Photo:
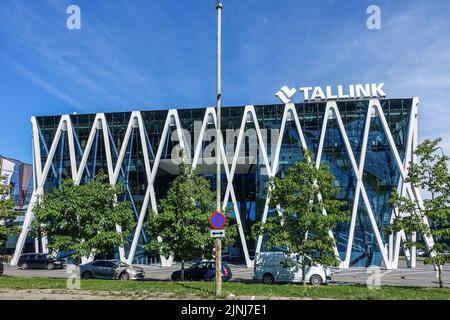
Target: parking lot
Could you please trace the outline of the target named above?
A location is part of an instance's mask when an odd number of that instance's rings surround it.
[[[433,266],[427,266],[418,260],[416,269],[409,269],[404,265],[401,264],[397,270],[386,270],[380,269],[376,270],[361,268],[352,268],[344,270],[332,269],[333,275],[332,285],[369,284],[375,286],[379,285],[402,286],[413,286],[434,287],[438,286],[438,280]],[[22,270],[10,265],[5,265],[4,276],[23,277],[38,277],[67,278],[69,275],[68,270],[64,269],[60,270]],[[162,267],[159,265],[138,265],[145,270],[145,280],[170,280],[170,276],[173,271],[180,269],[180,264],[177,263],[170,267]],[[229,264],[232,270],[233,276],[232,281],[238,281],[247,282],[252,281],[253,269],[249,268],[242,264]],[[450,286],[450,266],[445,266],[443,272],[443,278],[444,286]]]

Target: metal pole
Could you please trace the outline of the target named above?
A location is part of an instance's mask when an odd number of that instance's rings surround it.
[[[216,178],[217,206],[217,211],[221,211],[221,164],[220,157],[221,135],[221,23],[222,3],[218,0],[217,1],[216,9],[217,11],[217,97],[216,95],[217,103],[217,119],[216,142],[216,149],[215,147],[216,156],[217,174]],[[221,274],[221,239],[217,238],[215,241],[216,253],[216,270],[215,275],[216,296],[220,296],[221,294],[222,279]]]
[[[215,280],[216,292],[216,296],[219,297],[221,296],[222,279],[221,268],[221,239],[216,237],[215,241],[216,253],[216,261]]]
[[[218,25],[217,32],[217,94],[216,98],[217,108],[217,117],[216,140],[216,150],[215,148],[216,155],[217,177],[217,183],[216,187],[217,197],[217,211],[221,210],[220,206],[221,202],[221,166],[220,155],[221,133],[221,17],[222,5],[219,0],[218,0],[216,8],[217,10],[217,21]]]

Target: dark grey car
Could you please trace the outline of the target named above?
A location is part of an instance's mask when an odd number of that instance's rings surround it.
[[[116,279],[125,280],[136,279],[140,279],[144,278],[145,274],[142,268],[136,267],[117,260],[97,260],[79,266],[80,270],[80,274],[83,279],[89,279],[93,278],[100,279]]]
[[[50,254],[34,253],[30,253],[28,254],[22,254],[19,258],[17,265],[17,267],[24,270],[29,269],[46,269],[50,270],[57,269],[61,269],[66,267],[66,263],[61,259],[57,259]]]

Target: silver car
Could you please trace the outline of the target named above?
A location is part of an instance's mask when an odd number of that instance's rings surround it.
[[[145,274],[142,268],[127,264],[118,260],[97,260],[79,266],[80,270],[80,274],[83,279],[113,279],[128,280],[132,279],[135,280],[144,278]]]

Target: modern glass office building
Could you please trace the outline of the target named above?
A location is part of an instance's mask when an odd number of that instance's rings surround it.
[[[338,197],[346,201],[352,214],[351,222],[341,224],[332,232],[337,241],[336,251],[342,262],[341,267],[378,265],[393,269],[397,267],[401,240],[405,235],[400,233],[390,236],[383,232],[382,226],[390,223],[394,212],[386,204],[394,188],[411,197],[420,197],[419,192],[403,181],[417,141],[418,98],[400,99],[334,100],[296,104],[223,107],[221,117],[223,139],[222,156],[226,155],[222,169],[222,194],[224,205],[232,208],[234,221],[239,229],[236,244],[224,253],[226,258],[241,260],[251,267],[255,253],[264,250],[264,239],[249,239],[247,236],[252,225],[274,214],[267,199],[268,177],[276,175],[283,176],[288,168],[303,157],[305,149],[312,150],[316,163],[328,163],[340,188]],[[58,186],[63,178],[70,177],[82,183],[89,181],[101,170],[108,174],[111,183],[123,183],[126,191],[121,200],[131,201],[137,223],[136,231],[129,236],[129,244],[122,250],[116,250],[117,256],[135,263],[149,263],[152,258],[141,247],[148,239],[142,223],[150,209],[157,210],[158,201],[164,196],[177,173],[177,166],[173,156],[181,145],[190,163],[215,186],[215,132],[216,114],[214,108],[195,108],[73,115],[32,117],[36,187],[32,201],[39,194]],[[26,235],[33,213],[29,210],[21,237]],[[15,256],[23,250],[19,242]]]
[[[0,176],[3,178],[0,182],[11,186],[11,190],[9,194],[1,196],[7,198],[14,198],[16,205],[13,210],[17,213],[17,218],[13,223],[16,225],[21,226],[24,220],[25,214],[28,208],[33,191],[33,170],[32,165],[24,163],[18,160],[5,157],[0,155]],[[4,247],[0,249],[0,254],[5,255],[9,255],[13,253],[16,246],[17,236],[7,236]],[[34,250],[35,243],[31,237],[28,237],[25,246],[26,251]]]

